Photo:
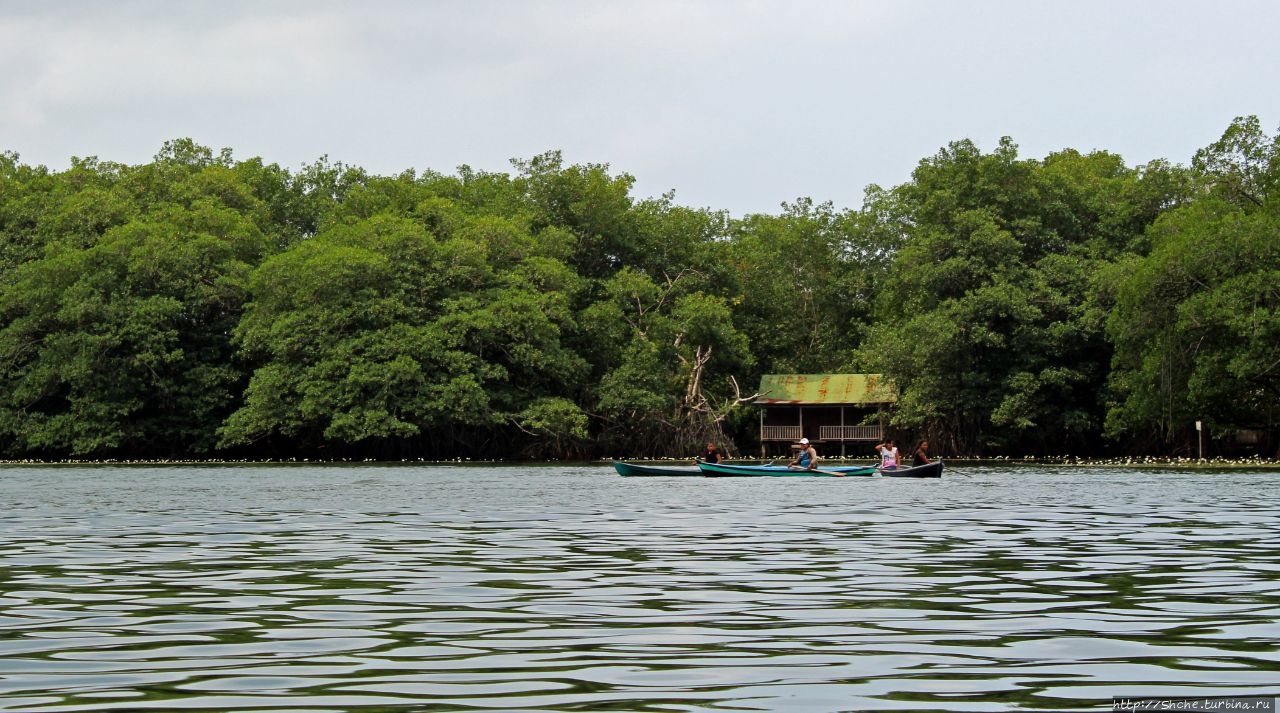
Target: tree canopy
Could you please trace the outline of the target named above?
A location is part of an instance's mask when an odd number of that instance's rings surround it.
[[[324,158],[294,171],[180,139],[166,143],[150,163],[132,166],[78,157],[62,172],[25,164],[13,153],[0,153],[0,450],[10,458],[330,457],[341,458],[583,458],[616,455],[687,455],[711,438],[731,452],[757,445],[749,393],[766,373],[875,372],[889,376],[899,392],[893,428],[930,435],[945,452],[983,455],[1185,451],[1199,419],[1223,442],[1247,430],[1275,448],[1280,381],[1280,139],[1244,116],[1184,165],[1160,161],[1131,167],[1113,153],[1065,150],[1025,159],[1010,138],[987,152],[962,139],[921,160],[907,183],[887,189],[871,185],[858,210],[798,197],[776,213],[741,216],[677,205],[674,195],[636,199],[633,178],[604,164],[566,165],[558,151],[513,161],[510,173],[411,171],[383,177]]]

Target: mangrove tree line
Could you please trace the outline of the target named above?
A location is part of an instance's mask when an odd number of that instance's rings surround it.
[[[1159,161],[1132,168],[1114,153],[1064,150],[1039,159],[1022,158],[1009,138],[987,153],[963,139],[920,161],[907,184],[869,188],[858,210],[799,198],[776,213],[741,216],[633,195],[633,177],[602,164],[569,165],[556,151],[514,162],[509,173],[411,171],[384,177],[325,158],[295,171],[175,139],[144,166],[77,158],[62,172],[24,164],[16,153],[0,153],[0,454],[9,458],[562,458],[690,454],[709,437],[734,449],[755,449],[755,411],[747,406],[762,373],[879,372],[891,377],[901,393],[894,426],[935,438],[935,452],[981,454],[1189,453],[1200,420],[1219,448],[1245,439],[1273,456],[1280,381],[1280,139],[1246,116],[1183,165]]]

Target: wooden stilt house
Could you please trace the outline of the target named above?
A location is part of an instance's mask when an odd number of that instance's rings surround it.
[[[789,454],[801,438],[808,438],[822,456],[871,454],[869,446],[881,441],[884,436],[889,410],[896,401],[896,391],[880,374],[779,374],[763,376],[754,404],[760,409],[761,458]]]

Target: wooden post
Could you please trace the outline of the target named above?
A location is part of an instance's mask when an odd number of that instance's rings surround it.
[[[841,404],[840,411],[840,430],[841,452],[841,457],[843,460],[846,456],[845,446],[846,448],[846,434],[844,430],[845,426],[845,406]]]

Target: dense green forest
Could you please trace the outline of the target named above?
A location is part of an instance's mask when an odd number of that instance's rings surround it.
[[[731,215],[632,195],[633,178],[601,164],[567,165],[556,151],[513,163],[511,173],[410,171],[387,177],[324,159],[295,171],[175,139],[145,166],[76,158],[63,172],[24,164],[15,153],[0,153],[0,454],[8,458],[571,458],[692,454],[708,437],[747,453],[758,447],[750,398],[764,373],[877,372],[893,378],[901,397],[892,419],[899,433],[932,437],[936,453],[972,455],[1196,454],[1195,421],[1204,422],[1209,452],[1276,455],[1280,365],[1280,142],[1250,117],[1238,119],[1185,165],[1159,161],[1132,168],[1114,153],[1064,150],[1039,159],[1022,158],[1008,138],[988,154],[963,139],[920,161],[909,182],[893,188],[869,187],[858,210],[799,198],[775,215]]]

